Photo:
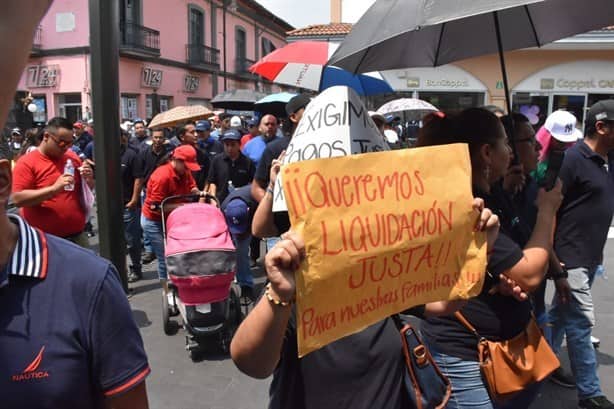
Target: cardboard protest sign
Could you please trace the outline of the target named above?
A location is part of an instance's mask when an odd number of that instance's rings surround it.
[[[297,274],[297,312],[299,356],[304,355],[342,337],[357,332],[386,317],[416,305],[442,300],[468,298],[478,295],[483,285],[486,262],[485,234],[473,232],[478,215],[472,207],[471,170],[468,148],[463,144],[354,155],[345,157],[297,162],[281,167],[285,185],[284,190],[292,226],[305,240],[307,257]]]
[[[285,164],[314,159],[336,157],[362,153],[384,151],[390,149],[369,115],[357,94],[350,88],[343,86],[336,86],[327,89],[311,101],[306,108],[288,147],[282,163]],[[279,175],[276,182],[273,205],[273,211],[286,211],[287,207],[283,192],[283,175]]]

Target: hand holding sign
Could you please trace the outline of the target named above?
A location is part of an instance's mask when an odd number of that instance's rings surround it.
[[[324,92],[309,104],[284,155],[282,168],[276,178],[273,211],[288,210],[294,231],[305,240],[306,257],[296,276],[297,311],[299,355],[304,355],[330,342],[361,330],[385,317],[416,305],[442,300],[467,299],[480,293],[486,264],[486,235],[475,233],[476,214],[471,189],[471,166],[466,145],[453,145],[389,152],[386,143],[357,96],[347,87],[333,87]],[[279,289],[283,298],[293,282],[289,281]],[[488,214],[479,227],[494,226]],[[274,250],[288,258],[289,248]],[[433,158],[446,166],[433,167]]]

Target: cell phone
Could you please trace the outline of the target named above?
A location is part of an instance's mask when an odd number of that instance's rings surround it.
[[[541,188],[542,187],[547,191],[552,190],[555,185],[563,162],[564,156],[564,150],[553,150],[548,157],[548,165],[545,176],[541,184]]]

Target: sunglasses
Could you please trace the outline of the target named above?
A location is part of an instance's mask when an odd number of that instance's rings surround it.
[[[70,141],[62,140],[58,138],[56,138],[53,134],[49,133],[50,138],[56,143],[58,147],[62,149],[69,148],[73,145],[73,140]]]

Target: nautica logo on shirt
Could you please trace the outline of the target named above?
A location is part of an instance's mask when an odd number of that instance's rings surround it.
[[[35,379],[40,379],[49,377],[49,373],[44,370],[39,370],[39,367],[42,361],[45,348],[45,346],[43,346],[33,361],[25,368],[21,374],[12,375],[11,380],[14,382],[18,382],[30,380]]]

